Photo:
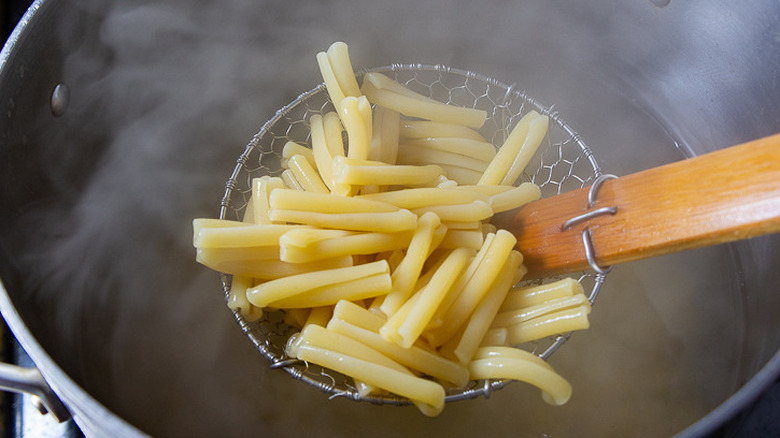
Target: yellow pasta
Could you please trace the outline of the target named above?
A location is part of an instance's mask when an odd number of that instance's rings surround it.
[[[440,224],[439,218],[435,214],[429,213],[420,217],[419,223],[405,256],[392,274],[393,282],[393,289],[383,303],[380,309],[388,316],[392,315],[403,303],[409,296],[415,283],[421,272],[424,263],[430,252],[435,230]]]
[[[326,89],[331,101],[338,109],[340,102],[344,99],[345,94],[340,85],[326,52],[319,52],[316,56],[316,60],[318,64],[322,77],[325,83]]]
[[[441,326],[429,331],[428,341],[433,345],[438,346],[444,344],[455,335],[457,331],[470,315],[496,280],[506,259],[510,254],[516,242],[516,238],[505,230],[499,230],[496,234],[485,254],[483,259],[461,291],[448,311]]]
[[[288,189],[300,191],[304,190],[303,186],[300,184],[294,174],[288,169],[283,171],[281,175],[281,178],[284,183],[284,186]]]
[[[383,107],[377,107],[374,111],[374,119],[372,127],[372,142],[368,160],[384,162],[390,164],[396,164],[398,154],[398,150],[400,130],[400,113]]]
[[[448,123],[458,123],[471,128],[479,128],[483,125],[487,115],[485,111],[448,105],[425,98],[421,98],[400,93],[391,90],[380,88],[370,81],[365,80],[361,89],[363,93],[372,103],[389,108],[407,116]]]
[[[398,233],[354,233],[320,240],[304,246],[288,245],[285,238],[287,234],[280,237],[279,258],[284,261],[297,263],[347,255],[362,255],[373,254],[384,251],[406,248],[410,243],[413,233],[409,232],[402,232]]]
[[[431,339],[430,331],[443,325],[447,314],[454,303],[466,285],[472,278],[474,273],[482,262],[495,237],[495,234],[489,234],[485,236],[482,247],[472,259],[469,265],[457,281],[453,288],[453,293],[449,294],[445,300],[441,304],[434,317],[428,327],[429,331],[426,335],[430,343]]]
[[[469,377],[466,367],[442,357],[430,349],[415,345],[408,348],[404,348],[393,342],[389,342],[381,337],[376,330],[361,325],[351,320],[352,318],[365,319],[373,316],[370,311],[358,307],[351,303],[343,301],[336,305],[333,317],[328,324],[328,329],[352,338],[372,347],[390,358],[407,367],[459,386],[465,385],[468,381]],[[339,306],[344,307],[348,306],[353,307],[352,316],[343,317],[339,315]]]
[[[339,268],[353,266],[353,258],[349,256],[321,260],[305,263],[289,263],[277,260],[260,259],[262,260],[247,259],[224,261],[220,261],[207,266],[216,271],[228,274],[246,276],[261,280],[269,280],[283,278],[289,276],[321,270]]]
[[[234,248],[268,246],[278,246],[279,238],[286,232],[299,226],[293,225],[280,225],[276,224],[266,225],[257,225],[234,222],[242,226],[230,226],[228,220],[215,227],[218,222],[195,219],[193,223],[194,233],[193,244],[196,248]]]
[[[536,185],[532,183],[522,183],[517,187],[499,194],[492,195],[489,201],[491,209],[495,213],[511,210],[538,199],[541,197],[541,189]]]
[[[454,338],[447,344],[442,347],[442,354],[448,355],[445,351],[449,352],[463,364],[468,364],[479,347],[508,291],[514,282],[514,274],[522,261],[522,257],[518,251],[512,251],[507,259],[491,289],[480,302],[467,323],[462,333],[458,338]]]
[[[299,349],[297,358],[317,364],[351,376],[355,378],[393,393],[400,395],[423,405],[418,407],[425,415],[436,416],[443,410],[445,394],[444,389],[437,383],[417,377],[411,374],[387,367],[368,360],[358,359],[343,353],[333,353],[323,349],[306,345],[302,345]]]
[[[322,213],[307,211],[272,209],[270,213],[271,220],[279,222],[288,222],[316,226],[326,228],[333,228],[360,231],[391,232],[399,232],[414,229],[417,223],[417,216],[408,210],[399,210],[394,212],[374,213]]]
[[[442,173],[442,169],[435,165],[392,165],[387,163],[341,157],[335,157],[333,161],[333,175],[335,183],[353,185],[421,185],[434,180]]]
[[[515,289],[510,291],[501,307],[501,311],[518,309],[537,305],[553,299],[572,296],[578,294],[584,294],[584,290],[579,282],[571,278],[565,278],[560,280],[535,286],[529,286]]]
[[[483,136],[476,131],[463,125],[422,120],[406,120],[400,127],[400,137],[410,139],[436,138],[448,137],[463,138],[487,143]]]
[[[299,184],[300,184],[304,191],[326,193],[330,193],[329,189],[324,183],[319,174],[303,155],[298,154],[292,156],[287,163],[290,170]]]
[[[259,307],[265,307],[270,303],[286,298],[317,288],[336,284],[373,275],[389,273],[389,266],[384,260],[372,263],[342,268],[315,271],[281,278],[263,283],[247,290],[247,296],[250,302]]]
[[[490,328],[486,333],[481,342],[479,347],[496,346],[508,346],[508,332],[506,328]]]
[[[551,368],[548,364],[531,353],[507,347],[488,347],[489,350],[499,354],[486,355],[478,353],[475,360],[469,364],[470,375],[474,379],[511,379],[526,382],[539,388],[543,393],[543,399],[550,404],[557,405],[565,404],[570,398],[572,391],[571,385]]]
[[[322,326],[320,327],[325,327],[332,316],[333,312],[333,306],[322,306],[320,307],[313,307],[309,313],[309,314],[304,325],[305,326],[312,324]]]
[[[270,224],[272,223],[268,215],[270,209],[268,197],[273,189],[279,188],[283,188],[284,184],[281,178],[264,176],[265,177],[255,178],[252,181],[252,202],[253,208],[251,214],[253,216],[251,221],[258,224]],[[245,217],[249,213],[245,211]]]
[[[443,152],[467,157],[477,161],[485,163],[485,168],[493,159],[497,153],[495,147],[491,144],[483,140],[482,141],[465,138],[447,137],[429,137],[424,138],[405,140],[401,143],[408,148],[424,149],[430,151]]]
[[[372,118],[370,106],[365,96],[355,97],[350,96],[345,98],[340,102],[342,124],[347,131],[349,143],[347,156],[354,159],[367,160],[372,134]]]
[[[590,306],[584,305],[576,308],[563,310],[548,314],[520,323],[508,327],[508,336],[510,345],[517,345],[555,335],[572,331],[587,329],[589,325],[588,315],[590,311]]]
[[[446,249],[467,248],[478,250],[481,248],[484,241],[484,235],[481,230],[464,230],[452,229],[448,227],[447,232],[444,238],[438,246],[438,248]]]
[[[317,287],[295,295],[266,303],[265,306],[275,308],[304,308],[334,305],[341,300],[356,301],[386,295],[391,289],[392,285],[389,273],[382,273],[349,280],[334,284]]]
[[[479,193],[460,190],[435,188],[409,188],[397,190],[357,196],[358,198],[378,201],[393,205],[399,208],[411,209],[439,205],[466,204],[477,200],[481,200],[487,203],[490,203],[490,196]]]
[[[238,312],[249,322],[259,320],[263,315],[263,310],[253,305],[246,299],[246,290],[254,285],[251,277],[239,276],[233,276],[227,300],[227,304],[230,309]]]
[[[398,156],[397,163],[401,164],[422,165],[431,164],[460,167],[480,173],[486,169],[488,162],[476,159],[466,156],[446,151],[418,147],[407,144],[400,144],[398,147]]]
[[[410,210],[415,214],[420,216],[426,213],[435,213],[441,220],[455,222],[466,222],[479,221],[490,218],[493,214],[493,211],[488,204],[480,200],[476,200],[467,204],[445,205],[437,205],[417,208]]]
[[[331,190],[335,190],[335,184],[333,180],[332,169],[332,160],[334,156],[339,154],[343,155],[343,144],[341,151],[336,150],[332,150],[328,143],[322,115],[313,115],[310,119],[310,125],[312,149],[312,154],[316,163],[316,167],[323,181]]]
[[[589,301],[582,293],[577,295],[553,299],[531,306],[502,312],[495,316],[493,323],[493,327],[506,327],[533,319],[559,310],[582,306],[589,306]]]
[[[402,347],[409,348],[415,342],[434,315],[435,311],[448,293],[471,257],[475,254],[475,251],[464,248],[460,248],[451,252],[434,274],[426,286],[419,292],[420,297],[415,304],[398,329]]]
[[[286,189],[279,189],[272,191],[269,200],[272,209],[278,209],[295,210],[325,213],[342,213],[346,212],[355,213],[369,213],[398,212],[399,208],[389,204],[377,201],[359,197],[351,197],[333,196],[321,193],[302,192]]]
[[[348,47],[344,42],[334,42],[326,52],[327,58],[339,86],[345,96],[360,96],[360,91],[357,83],[349,56]]]
[[[292,156],[297,155],[303,155],[312,167],[316,167],[316,162],[314,158],[312,149],[306,147],[292,141],[288,141],[284,146],[282,150],[282,160],[281,164],[284,169],[288,167],[287,163]]]
[[[511,185],[517,178],[538,147],[547,128],[547,116],[543,116],[535,111],[530,111],[516,124],[477,184],[482,185]],[[531,133],[531,125],[533,125],[533,133]],[[511,182],[503,182],[511,178]]]

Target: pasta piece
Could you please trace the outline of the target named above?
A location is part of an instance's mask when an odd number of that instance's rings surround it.
[[[272,223],[268,215],[270,209],[268,197],[273,189],[284,187],[284,183],[281,178],[264,176],[265,177],[255,178],[252,181],[252,192],[253,218],[252,222],[259,224],[270,224]]]
[[[489,350],[498,353],[490,355],[478,354],[476,359],[470,363],[469,368],[472,379],[511,379],[526,382],[539,388],[542,392],[542,398],[548,403],[559,406],[565,404],[570,398],[572,391],[571,385],[551,368],[548,364],[531,353],[509,347],[488,347]]]
[[[207,266],[215,266],[249,259],[258,261],[267,260],[280,260],[280,247],[276,245],[271,246],[252,247],[234,248],[196,248],[196,261]]]
[[[284,186],[288,189],[299,191],[304,191],[303,187],[298,181],[293,173],[289,169],[282,172],[281,177],[282,181],[284,182]]]
[[[320,52],[315,56],[323,79],[325,83],[326,89],[331,101],[338,108],[341,101],[345,98],[345,94],[340,85],[326,52]]]
[[[497,346],[508,346],[508,332],[506,328],[492,328],[487,331],[480,344],[480,347]]]
[[[431,376],[451,383],[457,386],[463,386],[468,382],[469,376],[466,367],[442,357],[435,352],[417,345],[413,345],[409,348],[405,348],[384,339],[374,330],[360,326],[348,320],[335,316],[336,310],[333,317],[328,324],[328,329],[344,335],[371,346],[378,351],[405,366]],[[361,309],[363,313],[373,316],[368,310]],[[336,308],[342,304],[338,303]]]
[[[544,138],[547,132],[549,120],[548,116],[539,116],[531,121],[527,135],[519,152],[515,157],[511,167],[500,183],[503,185],[513,185],[530,161]]]
[[[289,263],[277,260],[260,259],[262,260],[246,259],[215,262],[206,266],[216,271],[227,274],[247,276],[260,280],[271,280],[299,274],[307,273],[313,271],[353,266],[353,258],[349,256],[318,260],[313,262],[303,263]]]
[[[382,273],[315,288],[298,294],[267,303],[267,307],[280,308],[305,308],[323,306],[331,306],[342,300],[356,301],[379,296],[387,294],[391,289],[392,285],[389,273]]]
[[[444,322],[440,327],[430,330],[427,338],[433,346],[443,345],[453,337],[475,309],[477,305],[487,293],[497,278],[505,261],[510,254],[516,242],[516,238],[510,233],[504,230],[499,230],[490,244],[483,259],[454,302],[444,318]]]
[[[337,230],[303,227],[299,227],[285,233],[279,238],[279,246],[306,248],[324,240],[333,239],[354,235],[358,233],[344,230]]]
[[[334,151],[328,144],[322,115],[313,115],[310,119],[310,125],[312,148],[312,152],[316,165],[318,171],[322,180],[330,190],[335,191],[335,184],[333,180],[332,169],[332,160],[334,156],[339,154],[339,151]],[[340,154],[343,155],[343,144]]]
[[[398,207],[382,202],[359,197],[349,197],[333,196],[321,193],[302,192],[286,189],[277,189],[272,192],[269,199],[270,205],[272,209],[279,209],[294,210],[325,213],[372,213],[395,212],[400,210]]]
[[[490,329],[491,323],[495,317],[502,302],[514,281],[514,274],[522,261],[522,257],[518,251],[512,251],[507,259],[491,289],[482,300],[474,311],[459,338],[455,338],[442,347],[442,355],[449,356],[445,351],[449,352],[464,365],[470,362],[488,330]]]
[[[330,193],[330,191],[317,172],[311,165],[303,155],[293,155],[288,161],[288,167],[304,191],[324,193]]]
[[[481,248],[484,241],[484,236],[482,232],[477,230],[463,230],[451,229],[448,227],[447,232],[444,238],[438,246],[438,248],[448,249],[467,248],[478,250]]]
[[[490,218],[494,213],[488,204],[480,200],[476,200],[468,204],[446,205],[437,205],[412,209],[411,211],[419,216],[429,212],[434,213],[443,220],[454,222],[466,222],[479,221]]]
[[[323,327],[325,327],[332,316],[333,312],[333,306],[323,306],[319,307],[315,307],[311,309],[304,325],[304,326],[308,325],[313,324]]]
[[[478,129],[483,125],[487,115],[486,111],[476,109],[459,107],[438,102],[421,96],[412,96],[391,90],[380,88],[369,80],[364,80],[361,90],[371,102],[377,105],[389,108],[407,116],[442,122],[461,124],[468,127]]]
[[[543,129],[542,138],[547,128],[547,116],[543,116],[535,111],[530,111],[517,123],[485,171],[478,183],[480,185],[511,185],[517,178],[525,167],[539,145],[541,141],[539,134]],[[530,135],[532,123],[534,127],[533,135]],[[512,182],[503,182],[510,179]]]
[[[480,193],[487,196],[493,196],[514,189],[514,186],[490,185],[467,185],[463,184],[453,188],[460,190]]]
[[[444,137],[431,137],[418,139],[406,140],[401,144],[406,145],[408,149],[424,149],[429,151],[446,152],[470,158],[479,162],[484,162],[485,166],[493,160],[497,153],[496,148],[491,144],[485,141],[481,141],[464,138]]]
[[[316,162],[314,158],[312,149],[306,147],[292,141],[288,141],[284,146],[282,150],[282,160],[281,164],[283,168],[288,168],[287,162],[292,156],[297,155],[303,155],[312,167],[316,167]],[[264,176],[267,178],[269,176]]]
[[[323,213],[307,211],[272,209],[270,215],[273,221],[304,224],[326,228],[333,228],[346,230],[380,232],[400,232],[415,229],[417,222],[417,216],[408,210],[399,210],[394,212],[372,213]]]
[[[215,222],[205,222],[196,218],[193,222],[194,235],[193,240],[193,246],[197,248],[235,248],[269,246],[278,246],[279,239],[284,233],[300,226],[294,225],[257,225],[235,222],[244,226],[214,226]]]
[[[389,266],[384,260],[372,263],[348,267],[310,272],[285,277],[263,283],[247,290],[247,299],[257,307],[266,307],[270,303],[318,288],[329,286],[357,279],[379,274],[389,274]]]
[[[515,324],[523,322],[564,309],[568,309],[573,307],[586,306],[590,305],[588,299],[582,293],[577,295],[552,299],[539,304],[518,309],[505,311],[497,314],[493,322],[493,327],[508,327]]]
[[[404,189],[384,192],[366,195],[360,195],[358,198],[378,201],[393,205],[399,208],[403,208],[410,209],[433,206],[442,205],[467,204],[477,200],[481,200],[490,203],[490,197],[479,193],[460,190],[433,188],[408,188]]]
[[[344,98],[340,103],[340,112],[342,123],[348,134],[349,144],[347,156],[352,159],[367,160],[372,134],[372,118],[370,105],[365,96],[355,97],[350,96]]]
[[[497,213],[514,209],[519,207],[525,204],[541,198],[541,189],[536,185],[532,183],[522,183],[517,187],[502,193],[490,196],[490,205],[493,212]]]
[[[421,185],[434,180],[443,173],[439,166],[433,165],[416,166],[412,165],[391,165],[386,163],[340,157],[335,157],[333,161],[333,171],[334,181],[339,184],[360,185]]]
[[[470,128],[461,125],[421,120],[405,120],[400,128],[400,136],[403,138],[420,139],[425,138],[437,138],[446,137],[463,138],[488,143],[481,134]]]
[[[302,343],[297,349],[295,356],[301,360],[314,363],[347,375],[371,385],[381,388],[412,400],[425,415],[433,416],[437,415],[443,410],[445,393],[443,388],[437,383],[414,376],[407,370],[394,367],[372,357],[366,359],[362,357],[354,357],[356,348],[350,346],[349,353],[331,350],[306,343]],[[310,326],[315,329],[319,326]]]
[[[390,164],[396,164],[398,153],[400,122],[400,114],[396,111],[391,110],[383,107],[377,107],[374,111],[374,119],[372,127],[372,131],[373,137],[369,156],[369,160],[384,162]]]
[[[345,43],[340,41],[332,44],[327,51],[327,58],[339,86],[345,96],[360,96],[360,91],[355,76],[349,56],[348,47]]]
[[[451,252],[435,272],[427,285],[419,292],[420,296],[411,310],[398,329],[401,341],[400,345],[405,348],[409,348],[418,338],[433,316],[439,305],[450,291],[456,280],[460,275],[469,260],[477,251],[460,248]]]
[[[280,237],[279,258],[284,261],[299,263],[333,257],[349,255],[362,255],[373,254],[384,251],[406,248],[410,243],[413,233],[409,232],[402,232],[398,233],[356,233],[346,236],[341,236],[320,240],[305,246],[288,245],[285,238],[287,234]]]
[[[481,173],[486,169],[488,162],[479,160],[459,154],[443,151],[418,147],[406,144],[400,144],[398,148],[399,153],[397,160],[397,164],[423,165],[430,164],[461,167],[470,170]]]
[[[250,322],[258,320],[263,316],[263,310],[252,305],[246,298],[246,290],[254,285],[251,277],[239,276],[234,276],[231,280],[231,284],[227,299],[227,304],[230,309],[240,314],[246,321]]]
[[[550,300],[558,298],[572,296],[578,294],[584,294],[583,288],[579,282],[571,278],[566,278],[554,282],[539,285],[520,288],[510,291],[500,309],[501,311],[512,310],[538,305]]]
[[[589,326],[588,314],[590,311],[590,306],[583,305],[576,308],[563,310],[539,317],[520,323],[508,327],[509,345],[517,345],[555,335],[572,331],[587,329]]]
[[[300,309],[286,309],[284,313],[284,321],[289,325],[298,329],[302,329],[305,325],[311,310],[312,309],[306,308],[302,308]]]
[[[429,331],[438,327],[444,324],[445,317],[465,286],[471,279],[476,270],[482,262],[495,237],[495,233],[486,235],[482,246],[470,263],[453,288],[453,293],[449,294],[441,304],[434,317],[428,327]],[[430,343],[430,332],[426,336]]]
[[[432,213],[428,213],[421,216],[413,237],[405,256],[392,274],[393,284],[393,289],[383,301],[381,308],[385,315],[391,315],[398,310],[411,293],[415,283],[421,272],[424,263],[430,252],[435,230],[440,224],[439,217]]]
[[[464,185],[476,184],[483,173],[476,171],[462,167],[444,164],[440,164],[440,166],[447,176],[459,184]]]

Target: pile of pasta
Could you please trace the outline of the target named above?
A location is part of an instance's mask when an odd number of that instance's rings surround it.
[[[265,309],[283,310],[287,323],[301,330],[287,345],[287,355],[351,376],[361,395],[392,393],[410,399],[425,415],[434,416],[442,412],[447,388],[462,388],[475,379],[514,379],[540,387],[544,400],[560,406],[570,398],[571,385],[538,356],[515,346],[560,333],[587,328],[590,306],[579,283],[571,278],[524,288],[515,288],[526,272],[513,235],[490,224],[491,216],[540,198],[540,188],[530,182],[514,185],[546,134],[549,119],[533,110],[522,117],[498,149],[477,132],[488,116],[485,111],[442,103],[417,93],[379,73],[367,73],[359,87],[345,44],[338,42],[316,56],[334,111],[309,117],[311,147],[290,142],[284,145],[281,176],[255,177],[243,220],[194,219],[194,241],[198,262],[233,277],[227,304],[249,321],[260,319]]]

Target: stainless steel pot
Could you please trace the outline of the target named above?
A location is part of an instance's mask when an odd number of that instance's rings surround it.
[[[780,6],[777,2],[598,1],[459,2],[331,2],[177,1],[141,4],[47,1],[35,2],[0,54],[0,278],[0,308],[10,327],[87,436],[180,436],[263,433],[285,436],[440,434],[471,436],[488,430],[497,435],[702,436],[735,417],[780,375],[780,270],[780,237],[774,236],[622,266],[610,274],[587,333],[577,334],[552,361],[572,382],[576,393],[565,408],[547,408],[535,392],[517,383],[485,399],[452,404],[436,419],[423,418],[413,410],[330,400],[280,371],[271,371],[243,336],[223,303],[217,276],[195,264],[189,242],[190,218],[216,214],[222,186],[247,140],[274,111],[319,81],[312,55],[338,39],[349,42],[357,68],[397,62],[440,63],[484,73],[517,85],[545,104],[553,104],[592,149],[607,172],[622,174],[774,133],[780,125]]]

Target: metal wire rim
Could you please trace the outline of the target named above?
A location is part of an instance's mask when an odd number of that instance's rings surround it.
[[[586,186],[602,175],[601,169],[589,149],[574,130],[560,118],[553,106],[545,107],[516,86],[473,72],[441,65],[411,64],[392,64],[387,66],[356,71],[359,78],[368,72],[384,73],[414,89],[436,99],[463,106],[487,107],[490,124],[485,137],[495,145],[502,143],[516,119],[532,109],[549,117],[551,121],[549,132],[529,167],[537,166],[533,174],[525,173],[522,178],[542,187],[543,197]],[[306,128],[310,114],[334,109],[328,99],[324,84],[320,84],[278,110],[260,129],[247,144],[226,184],[224,195],[221,200],[219,218],[224,219],[240,219],[254,177],[280,172],[279,157],[283,144],[289,139],[310,146],[308,135],[295,130],[302,123]],[[407,399],[392,395],[361,397],[349,378],[333,371],[286,356],[284,352],[285,343],[296,330],[283,322],[280,312],[266,312],[261,321],[249,322],[238,312],[234,311],[234,316],[242,330],[273,368],[282,368],[294,378],[305,382],[334,397],[341,397],[378,404],[406,405],[410,403]],[[492,392],[501,389],[511,382],[506,380],[471,381],[467,387],[448,390],[446,402],[470,399],[481,396],[488,398]],[[545,360],[554,354],[573,334],[568,333],[525,347]],[[589,302],[594,305],[607,273],[583,272],[578,279],[587,289],[590,282]],[[220,274],[224,295],[229,296],[230,275]],[[451,80],[461,85],[452,87]],[[478,92],[469,92],[470,86]]]

